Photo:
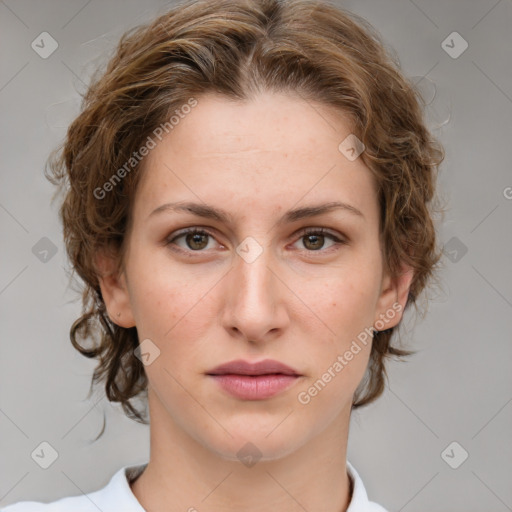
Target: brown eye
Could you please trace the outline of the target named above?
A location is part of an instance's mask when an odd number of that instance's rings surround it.
[[[325,242],[325,236],[321,235],[308,234],[303,237],[304,241],[304,246],[309,250],[317,250],[322,248]]]
[[[188,247],[194,250],[199,250],[204,249],[207,245],[209,235],[207,233],[195,232],[193,233],[189,233],[185,235],[185,239]]]
[[[179,233],[174,237],[167,239],[166,245],[177,245],[179,249],[186,251],[193,251],[200,252],[208,246],[209,239],[214,237],[211,234],[203,230],[194,229],[190,229]],[[185,239],[185,246],[175,243],[178,239]]]
[[[323,228],[318,228],[316,229],[311,229],[304,231],[299,239],[303,241],[303,245],[308,252],[321,252],[321,249],[325,248],[326,239],[330,239],[333,243],[327,247],[326,251],[334,246],[339,245],[346,243],[345,241],[339,238],[333,234],[324,230]]]

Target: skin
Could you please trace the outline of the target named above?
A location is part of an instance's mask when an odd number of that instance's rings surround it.
[[[319,379],[365,328],[369,328],[398,302],[404,308],[412,276],[408,268],[396,280],[385,274],[379,236],[379,211],[374,179],[360,157],[351,162],[337,148],[351,131],[348,119],[328,107],[303,100],[290,94],[265,92],[245,102],[235,102],[213,94],[198,97],[198,105],[146,156],[144,173],[135,195],[124,269],[118,276],[109,272],[115,263],[101,252],[96,260],[102,272],[101,289],[110,317],[121,327],[136,327],[140,340],[150,339],[161,353],[147,366],[151,447],[148,467],[131,488],[145,510],[250,511],[345,511],[350,501],[350,485],[345,462],[353,394],[365,373],[372,340],[307,404],[301,404],[297,396]],[[226,393],[204,372],[233,359],[257,361],[273,358],[298,370],[302,375],[289,389],[265,400],[241,400]],[[184,212],[150,213],[162,204],[173,201],[191,201],[220,207],[232,215],[232,222],[225,223]],[[341,200],[359,209],[363,217],[342,209],[284,224],[276,223],[289,209]],[[261,246],[262,253],[249,264],[235,250],[249,236]],[[263,454],[252,468],[241,463],[236,453],[249,441]],[[308,227],[324,228],[347,243],[338,244],[328,237],[316,239],[301,232]],[[195,238],[183,236],[166,245],[183,227],[205,228],[212,236]],[[386,323],[386,329],[399,323],[401,311]]]

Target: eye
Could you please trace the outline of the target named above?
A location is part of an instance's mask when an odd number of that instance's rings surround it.
[[[346,244],[347,242],[337,237],[337,236],[323,228],[308,228],[302,232],[299,241],[302,241],[306,251],[311,252],[318,252],[324,248],[326,238],[330,239],[334,242],[326,249],[329,249],[337,245]]]
[[[195,227],[182,230],[172,235],[164,242],[168,246],[172,245],[177,246],[172,250],[177,250],[183,252],[204,252],[205,249],[213,249],[215,246],[209,246],[210,239],[214,239],[214,235],[205,230]],[[303,241],[304,249],[298,249],[310,252],[322,252],[321,249],[325,249],[325,240],[330,239],[332,243],[323,253],[337,245],[348,243],[334,234],[323,228],[307,228],[300,233],[299,241]],[[184,240],[185,246],[176,243],[180,238]]]
[[[213,238],[212,234],[204,230],[195,228],[191,228],[182,231],[166,241],[166,245],[170,245],[172,244],[176,245],[181,249],[186,251],[188,250],[198,252],[200,252],[204,249],[208,248],[208,237]],[[180,239],[183,238],[185,242],[186,246],[184,247],[174,243],[175,241]],[[210,249],[213,247],[209,247]]]

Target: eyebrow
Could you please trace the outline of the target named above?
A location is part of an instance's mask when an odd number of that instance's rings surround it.
[[[200,217],[214,220],[222,223],[229,224],[233,222],[232,216],[224,210],[204,203],[184,202],[176,202],[174,203],[166,203],[158,207],[149,214],[148,219],[160,213],[167,212],[186,212]],[[355,207],[346,203],[337,201],[288,210],[276,223],[280,225],[297,221],[303,219],[321,215],[337,210],[342,210],[364,219],[363,213]]]

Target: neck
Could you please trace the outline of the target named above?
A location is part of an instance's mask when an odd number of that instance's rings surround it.
[[[150,394],[149,399],[151,423],[150,439],[151,443],[149,462],[144,472],[131,486],[134,495],[147,512],[159,512],[165,510],[184,510],[192,512],[222,511],[226,512],[243,510],[249,512],[265,512],[272,508],[285,512],[309,510],[319,510],[327,512],[345,512],[351,500],[351,483],[346,470],[346,449],[350,416],[350,411],[337,418],[323,431],[312,437],[307,443],[286,456],[270,460],[260,460],[253,465],[244,465],[240,461],[228,460],[199,443],[177,425]]]

